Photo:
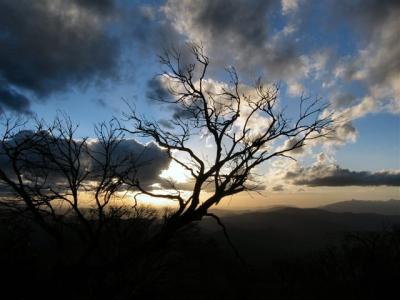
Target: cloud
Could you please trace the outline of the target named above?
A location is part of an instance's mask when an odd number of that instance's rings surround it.
[[[354,59],[348,59],[343,62],[337,67],[338,75],[347,80],[352,81],[358,81],[364,84],[368,93],[358,104],[358,110],[354,111],[355,117],[361,117],[368,113],[385,110],[394,113],[400,113],[400,41],[398,31],[400,27],[400,2],[393,0],[365,0],[360,6],[358,1],[352,2],[344,2],[338,5],[336,13],[338,15],[344,16],[348,23],[355,28],[360,39],[359,43],[362,45]]]
[[[114,0],[76,0],[77,3],[81,6],[91,10],[94,10],[101,14],[107,15],[110,11],[114,9]]]
[[[289,151],[287,154],[292,156],[305,154],[306,152],[305,148],[303,147],[304,145],[305,144],[301,143],[300,142],[301,139],[294,137],[293,138],[289,138],[284,141],[283,145],[278,148],[277,151],[280,151],[293,148],[299,146],[299,148],[294,148],[294,149]]]
[[[178,93],[183,92],[182,85],[178,84],[166,76],[159,76],[151,78],[147,83],[146,88],[146,98],[150,104],[163,105],[163,109],[170,114],[169,120],[165,119],[160,119],[159,124],[166,128],[170,129],[174,128],[170,122],[170,121],[178,118],[183,119],[189,119],[193,117],[193,113],[192,113],[187,109],[173,102],[177,100],[175,93],[178,92]]]
[[[148,100],[153,101],[166,100],[171,99],[171,95],[168,87],[168,83],[164,80],[165,76],[158,76],[152,78],[147,82],[146,91],[146,97]]]
[[[353,105],[354,105],[356,99],[355,96],[350,93],[342,92],[333,96],[331,102],[333,106],[334,109],[340,109],[347,108]]]
[[[120,46],[107,28],[114,15],[114,2],[110,0],[70,0],[45,0],[35,1],[23,0],[19,1],[9,0],[0,1],[0,65],[1,105],[3,110],[9,108],[15,111],[24,112],[29,111],[30,99],[22,95],[27,93],[38,99],[44,99],[50,94],[64,90],[72,86],[77,87],[94,82],[116,77]],[[19,90],[17,94],[15,87]]]
[[[95,98],[97,99],[93,99],[93,102],[100,106],[101,107],[105,108],[108,107],[108,104],[106,100],[102,98]]]
[[[325,140],[324,141],[324,145],[327,146],[338,146],[343,145],[350,142],[355,142],[357,138],[358,134],[357,130],[350,121],[346,121],[342,123],[338,122],[337,126],[335,126],[333,130],[334,131],[329,134],[330,138]]]
[[[0,113],[2,113],[6,110],[8,110],[25,113],[26,114],[30,113],[30,102],[28,98],[21,94],[10,88],[6,88],[0,84]]]
[[[240,101],[240,114],[233,124],[230,133],[243,131],[243,125],[248,129],[247,138],[252,139],[257,137],[268,129],[273,119],[261,110],[254,112],[254,107],[246,101]],[[232,106],[232,98],[225,92],[236,93],[234,85],[225,82],[207,78],[202,81],[203,94],[206,100],[219,112],[225,110],[225,117],[232,112],[226,108]],[[148,81],[146,94],[151,103],[156,99],[162,99],[171,102],[181,98],[182,94],[187,94],[185,87],[176,80],[167,76],[159,76]],[[162,121],[164,127],[170,129],[173,124],[164,122],[168,120],[184,119],[197,119],[196,112],[199,106],[199,99],[190,97],[184,97],[177,103],[165,104],[165,112],[170,112],[170,117],[166,116]],[[238,84],[238,94],[244,99],[252,99],[250,100],[260,99],[260,95],[256,88],[252,86],[244,84]],[[272,95],[275,91],[275,87],[271,85],[265,84],[264,86],[265,90],[270,89]],[[194,86],[199,89],[200,81],[193,79]],[[206,138],[206,147],[212,145],[207,142],[207,136],[200,133],[201,138]],[[292,151],[292,155],[302,152],[301,148]],[[270,147],[270,145],[265,146]]]
[[[268,1],[260,0],[252,1],[236,0],[232,1],[214,0],[197,1],[189,0],[180,1],[176,0],[169,0],[162,9],[167,19],[171,23],[173,28],[187,40],[203,41],[208,56],[212,57],[214,64],[226,66],[233,63],[239,70],[253,73],[256,71],[268,71],[267,75],[273,80],[282,79],[282,77],[294,77],[304,75],[306,64],[303,57],[298,53],[294,40],[287,35],[274,32],[271,23],[273,12],[279,9],[280,3],[276,0]]]
[[[304,185],[313,187],[324,186],[338,187],[343,186],[400,186],[400,171],[385,171],[379,172],[357,171],[352,171],[348,169],[344,169],[336,164],[328,164],[320,163],[307,168],[301,168],[299,167],[295,170],[290,171],[285,174],[285,179],[296,185]]]
[[[62,139],[58,139],[56,145],[47,131],[34,132],[30,130],[24,130],[17,133],[11,138],[6,141],[4,145],[0,145],[0,163],[2,170],[9,174],[14,174],[10,161],[5,152],[4,146],[11,147],[19,144],[22,150],[19,163],[26,167],[24,173],[27,179],[30,176],[43,176],[43,170],[47,171],[50,166],[50,175],[46,181],[50,184],[56,183],[60,185],[65,183],[66,178],[57,166],[51,169],[53,163],[47,157],[40,154],[35,147],[29,146],[31,141],[46,145],[53,155],[59,162],[63,163],[63,156],[61,151],[67,154],[67,145],[66,141]],[[166,151],[157,146],[156,143],[142,144],[133,139],[122,139],[112,153],[111,159],[112,163],[118,165],[117,172],[125,172],[130,169],[133,164],[136,167],[130,175],[135,176],[144,187],[150,186],[160,180],[159,176],[164,169],[167,169],[171,161]],[[99,140],[93,139],[88,143],[87,151],[81,151],[79,158],[82,167],[82,171],[85,169],[91,171],[90,180],[97,180],[99,175],[97,172],[100,166],[98,162],[104,163],[104,148]],[[80,142],[76,141],[78,146]]]
[[[304,88],[303,85],[298,82],[294,81],[292,82],[288,82],[288,94],[291,96],[299,96],[304,92]]]
[[[146,145],[140,143],[133,139],[122,139],[116,148],[113,152],[113,160],[116,162],[123,159],[128,156],[130,159],[129,161],[137,166],[135,173],[140,183],[144,186],[149,186],[159,181],[159,176],[163,170],[167,169],[171,161],[166,151],[162,149],[152,142]],[[104,152],[101,143],[97,140],[93,140],[89,145],[89,151],[96,154]],[[85,155],[84,159],[89,167],[89,169],[95,169],[96,163],[89,157]],[[122,164],[121,172],[125,167],[129,167],[131,165],[125,166]],[[96,159],[102,160],[103,156],[101,156]]]
[[[299,1],[297,0],[281,0],[282,10],[283,15],[287,15],[287,14],[291,13],[296,12],[299,6]]]
[[[149,56],[159,55],[165,49],[174,47],[179,49],[183,42],[181,33],[177,32],[170,21],[166,17],[164,12],[159,6],[153,5],[143,5],[137,4],[132,9],[125,12],[124,16],[128,23],[128,35],[134,37],[136,47],[140,50],[142,55]]]
[[[283,185],[276,185],[272,187],[272,191],[276,191],[274,192],[280,191],[284,191],[284,189]]]

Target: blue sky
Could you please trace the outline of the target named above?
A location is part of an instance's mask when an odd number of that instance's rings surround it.
[[[161,70],[156,57],[165,46],[183,47],[187,41],[201,42],[211,60],[212,69],[208,78],[219,81],[226,79],[220,71],[226,66],[235,65],[241,77],[247,84],[259,74],[267,83],[276,82],[281,84],[280,99],[292,110],[301,94],[322,98],[331,104],[333,112],[345,114],[347,122],[338,132],[340,141],[315,146],[299,156],[296,165],[290,164],[284,166],[305,172],[323,163],[316,158],[324,152],[324,164],[336,165],[337,169],[324,169],[325,175],[334,178],[338,171],[349,170],[357,177],[362,170],[374,176],[399,174],[400,162],[400,6],[398,1],[345,1],[279,0],[227,1],[220,0],[118,1],[107,0],[97,1],[18,1],[4,0],[0,5],[0,39],[4,49],[0,51],[0,108],[3,112],[26,115],[33,114],[50,121],[58,111],[65,112],[80,125],[79,135],[93,136],[93,124],[119,116],[127,109],[124,101],[134,102],[139,111],[154,118],[171,118],[171,112],[151,103],[147,96],[150,89],[149,81]],[[378,189],[377,197],[400,197],[399,187],[380,184],[364,187]],[[279,178],[284,186],[292,184],[284,181],[285,175],[267,167],[269,178]],[[295,183],[288,193],[298,189]],[[268,183],[270,190],[277,185]],[[316,190],[315,186],[306,189]]]

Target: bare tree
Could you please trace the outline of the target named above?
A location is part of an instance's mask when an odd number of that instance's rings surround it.
[[[255,171],[258,166],[275,157],[290,157],[294,151],[305,146],[308,142],[328,136],[332,128],[333,117],[326,113],[326,107],[320,99],[300,98],[298,116],[291,118],[287,117],[278,100],[279,89],[278,85],[263,85],[259,79],[252,87],[242,84],[234,67],[227,69],[229,84],[220,84],[207,77],[209,59],[198,44],[190,47],[194,62],[186,63],[178,51],[167,51],[159,58],[166,69],[161,78],[170,95],[161,93],[157,100],[174,108],[176,117],[169,121],[168,126],[162,126],[163,122],[150,120],[138,115],[133,106],[125,116],[132,125],[122,128],[117,119],[109,123],[101,123],[95,128],[97,147],[92,147],[89,139],[76,137],[76,127],[68,117],[58,118],[50,124],[40,121],[35,121],[36,127],[33,131],[23,130],[26,123],[6,118],[0,146],[0,184],[4,187],[0,198],[2,204],[27,211],[46,232],[57,239],[61,237],[58,229],[65,225],[64,214],[73,215],[79,224],[79,233],[82,239],[93,245],[107,220],[105,211],[113,198],[119,197],[119,191],[135,190],[135,201],[142,195],[176,201],[178,207],[167,215],[161,230],[153,236],[155,242],[165,242],[179,229],[206,216],[212,217],[222,224],[218,217],[207,210],[217,204],[225,197],[256,188]],[[187,171],[191,176],[191,190],[184,193],[180,187],[173,182],[163,183],[164,193],[153,189],[138,176],[137,169],[139,165],[138,158],[129,153],[118,157],[116,150],[124,138],[125,133],[151,139],[167,152],[169,158]],[[200,151],[192,146],[190,142],[201,136],[207,136],[213,143],[212,154],[206,159]],[[94,214],[89,214],[81,197],[84,192],[93,196]]]
[[[61,229],[65,226],[72,227],[86,243],[93,244],[97,240],[106,221],[106,215],[105,210],[113,198],[118,198],[123,184],[122,174],[135,173],[135,163],[129,155],[115,155],[116,150],[123,137],[123,133],[119,131],[113,122],[100,124],[95,128],[97,147],[90,147],[90,141],[86,138],[76,138],[76,132],[77,128],[67,116],[56,118],[54,122],[50,124],[35,119],[35,130],[25,130],[26,121],[4,117],[3,131],[0,143],[0,182],[2,189],[0,204],[19,211],[20,215],[31,217],[44,231],[57,240],[62,239]],[[89,196],[94,198],[94,201],[85,201]],[[74,222],[80,225],[75,227]]]
[[[297,117],[290,119],[280,107],[278,100],[279,87],[275,85],[269,86],[263,85],[259,79],[251,89],[240,83],[238,75],[234,68],[226,69],[230,80],[229,84],[217,88],[215,83],[206,77],[210,61],[200,45],[191,45],[191,52],[194,58],[194,63],[186,63],[178,50],[167,51],[159,58],[166,70],[161,75],[161,80],[167,87],[169,94],[161,93],[157,100],[172,106],[178,112],[176,118],[172,119],[167,127],[160,125],[160,122],[148,119],[138,114],[133,106],[125,116],[132,125],[124,128],[126,132],[146,138],[150,138],[167,151],[171,159],[191,174],[193,185],[189,196],[184,197],[181,191],[172,184],[168,189],[176,191],[162,193],[143,187],[138,177],[126,183],[147,196],[170,199],[177,202],[178,207],[166,220],[165,225],[157,236],[160,241],[168,240],[177,230],[190,223],[206,216],[218,217],[209,213],[207,209],[217,204],[225,197],[255,188],[249,183],[253,180],[255,168],[275,157],[290,157],[293,151],[305,146],[309,141],[326,137],[331,130],[333,121],[332,116],[325,113],[326,107],[321,100],[301,97]],[[206,159],[190,145],[190,141],[202,135],[211,137],[213,144],[213,157]],[[203,197],[202,192],[206,189],[212,192]],[[254,123],[260,125],[255,129]]]

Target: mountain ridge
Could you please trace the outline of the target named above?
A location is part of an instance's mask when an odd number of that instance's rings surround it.
[[[373,213],[387,215],[400,215],[400,200],[395,199],[383,200],[361,200],[351,199],[353,200],[342,201],[318,207],[321,209],[333,212],[342,212],[365,213]]]
[[[307,208],[283,207],[269,210],[246,212],[240,214],[220,215],[220,218],[227,229],[232,241],[243,254],[254,262],[266,260],[270,257],[280,257],[297,256],[341,243],[347,234],[358,234],[364,232],[383,232],[400,226],[400,215],[388,215],[373,213],[333,212],[319,208]],[[202,229],[216,238],[221,244],[227,244],[218,224],[211,218],[206,218],[199,224]]]

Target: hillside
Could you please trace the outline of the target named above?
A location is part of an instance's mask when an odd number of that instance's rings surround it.
[[[331,204],[320,207],[321,209],[333,212],[342,212],[365,213],[374,213],[388,215],[400,215],[400,200],[395,200],[393,199],[385,201],[379,201],[357,200],[353,200],[348,201],[344,201]]]
[[[253,262],[269,260],[269,258],[283,258],[301,255],[308,252],[316,251],[330,245],[340,242],[346,233],[353,232],[361,232],[387,229],[394,225],[400,225],[400,216],[369,213],[339,213],[331,212],[320,209],[303,209],[288,207],[258,212],[250,212],[241,214],[220,216],[233,241],[243,255]],[[202,228],[226,246],[222,232],[213,219],[207,219],[201,223]]]

